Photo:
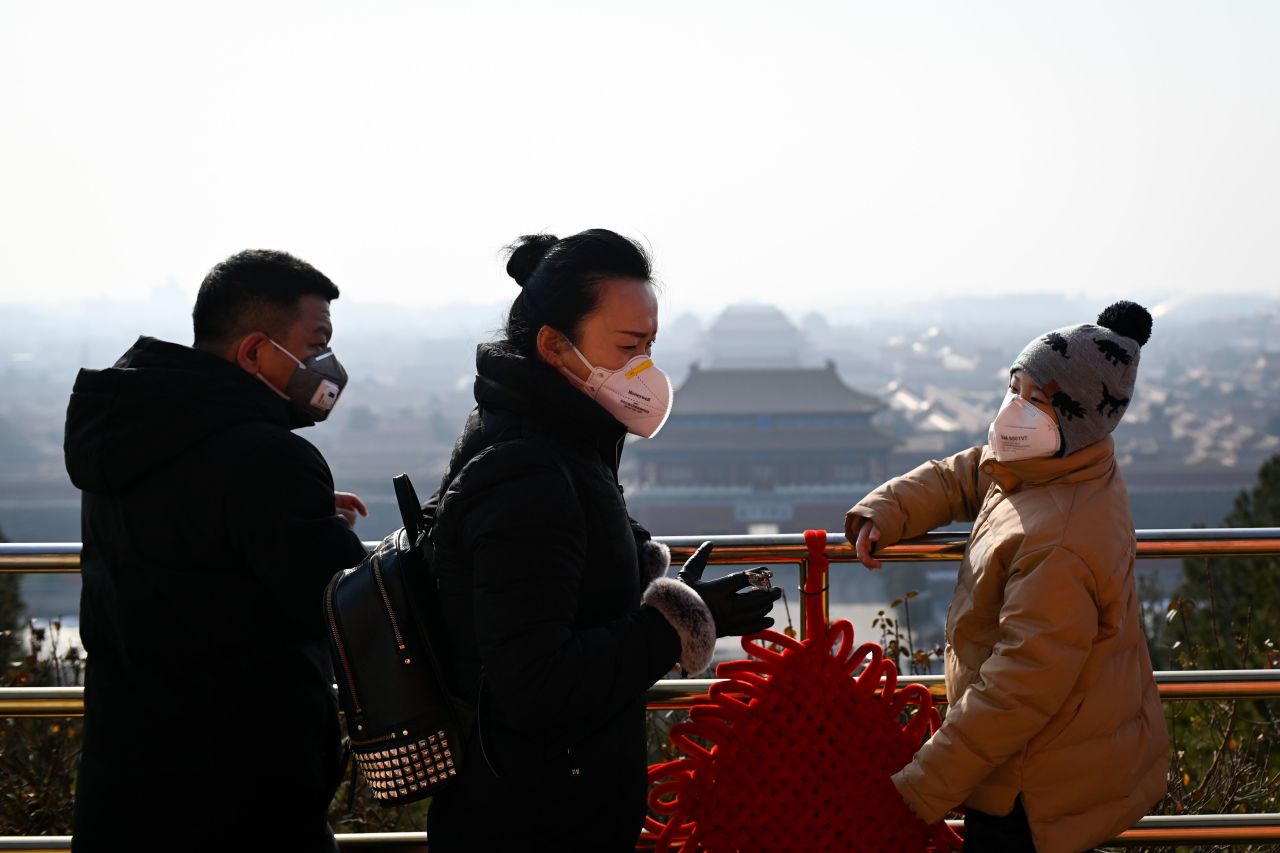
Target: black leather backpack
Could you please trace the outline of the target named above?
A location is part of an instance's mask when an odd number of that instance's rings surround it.
[[[460,750],[471,711],[451,694],[434,650],[431,627],[440,624],[435,582],[430,573],[432,519],[423,510],[407,474],[392,479],[404,526],[390,535],[358,565],[336,574],[323,595],[334,667],[354,759],[377,800],[386,807],[424,799],[457,778],[461,765]]]

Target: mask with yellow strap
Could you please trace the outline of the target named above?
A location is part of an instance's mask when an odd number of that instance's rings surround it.
[[[619,368],[612,370],[592,365],[570,341],[570,348],[591,372],[585,381],[566,368],[560,369],[573,384],[598,403],[626,427],[628,432],[646,438],[654,437],[665,423],[672,407],[673,390],[668,376],[656,366],[648,355],[636,355]]]

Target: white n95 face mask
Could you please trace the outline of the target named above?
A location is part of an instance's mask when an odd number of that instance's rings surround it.
[[[1049,457],[1057,453],[1061,445],[1061,438],[1058,427],[1051,417],[1015,393],[1009,391],[989,428],[988,441],[998,461],[1003,462]]]
[[[570,341],[570,348],[591,372],[585,382],[566,368],[560,368],[573,384],[593,399],[625,426],[628,432],[646,438],[652,438],[664,425],[671,411],[673,392],[669,377],[646,355],[637,355],[614,371],[592,365]]]

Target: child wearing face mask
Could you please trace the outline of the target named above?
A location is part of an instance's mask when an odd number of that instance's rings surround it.
[[[857,503],[846,515],[846,534],[869,569],[880,567],[871,551],[958,520],[974,522],[946,622],[945,674],[949,706],[943,727],[892,780],[918,817],[931,824],[959,805],[965,808],[965,851],[1084,851],[1114,836],[1144,816],[1166,790],[1167,734],[1144,634],[1133,572],[1136,544],[1128,497],[1110,437],[1132,398],[1141,348],[1151,334],[1151,314],[1132,302],[1117,302],[1103,311],[1096,322],[1052,330],[1028,344],[1011,366],[1010,390],[991,425],[988,444],[933,461],[882,485]]]

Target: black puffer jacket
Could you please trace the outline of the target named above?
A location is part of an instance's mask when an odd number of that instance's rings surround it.
[[[242,369],[214,355],[143,337],[110,369],[80,371],[68,408],[65,441],[67,470],[83,495],[81,632],[88,655],[84,740],[77,789],[74,833],[76,850],[118,850],[135,844],[139,832],[193,849],[233,849],[233,835],[253,829],[260,842],[298,851],[334,849],[325,814],[340,774],[340,740],[321,598],[327,579],[365,555],[359,539],[335,511],[332,476],[319,451],[292,431],[286,403]]]
[[[445,657],[462,696],[479,698],[477,720],[468,739],[462,782],[434,799],[429,828],[433,851],[509,849],[632,850],[643,821],[646,781],[644,691],[673,667],[682,651],[677,633],[658,610],[639,604],[647,578],[641,567],[655,552],[646,533],[629,518],[616,475],[625,429],[610,415],[549,367],[490,344],[478,351],[477,404],[456,447],[437,513],[435,563],[450,645]]]

